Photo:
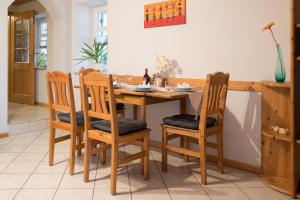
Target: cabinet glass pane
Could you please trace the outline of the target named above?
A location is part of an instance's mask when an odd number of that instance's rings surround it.
[[[22,20],[17,20],[15,23],[15,30],[16,34],[21,34],[22,32]]]
[[[29,34],[29,19],[23,19],[23,33],[25,34]]]

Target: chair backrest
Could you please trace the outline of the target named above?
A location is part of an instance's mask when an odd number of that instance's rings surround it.
[[[228,86],[229,80],[229,74],[225,74],[221,72],[217,72],[212,75],[210,74],[207,75],[202,102],[201,106],[199,130],[206,130],[206,123],[207,117],[214,115],[216,115],[217,119],[217,125],[221,128],[223,127],[223,123],[225,107]]]
[[[71,74],[70,73],[66,73],[59,71],[56,71],[52,72],[48,72],[46,75],[47,84],[48,98],[49,108],[50,110],[51,120],[55,120],[56,118],[55,112],[69,112],[70,114],[71,124],[76,124],[76,118],[75,107],[73,89]]]
[[[85,122],[85,126],[86,130],[90,130],[91,118],[95,118],[101,120],[106,120],[110,121],[111,125],[112,136],[114,140],[117,140],[119,134],[118,133],[117,119],[114,92],[113,86],[112,75],[105,75],[97,71],[84,70],[80,74],[80,82],[81,96],[82,102]],[[88,101],[90,96],[91,102]],[[106,102],[108,102],[108,107]]]

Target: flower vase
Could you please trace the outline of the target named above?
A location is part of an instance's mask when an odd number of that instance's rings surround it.
[[[276,45],[277,53],[277,57],[275,73],[275,78],[276,82],[280,83],[284,83],[286,78],[286,72],[284,64],[283,56],[282,51],[280,44],[278,44]]]

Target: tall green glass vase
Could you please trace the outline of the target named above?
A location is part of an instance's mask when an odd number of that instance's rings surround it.
[[[285,82],[286,76],[286,72],[284,64],[283,56],[282,51],[280,44],[278,44],[276,45],[277,53],[277,59],[276,63],[275,78],[276,82],[281,83]]]

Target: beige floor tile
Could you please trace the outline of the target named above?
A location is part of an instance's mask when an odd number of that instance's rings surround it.
[[[168,169],[167,173],[172,174],[191,174],[191,171],[189,167],[188,167],[190,164],[186,162],[182,161],[169,161],[168,164]],[[162,172],[161,165],[163,164],[159,161],[156,161],[158,167],[160,171],[161,172]]]
[[[129,173],[132,174],[140,174],[141,172],[141,164],[140,160],[138,160],[134,162],[127,163]],[[154,160],[150,160],[150,175],[155,174],[159,174],[159,171],[157,166]]]
[[[37,168],[34,172],[36,174],[64,174],[68,165],[68,162],[66,161],[64,162],[56,163],[52,166],[50,166],[49,167],[48,162],[41,162]]]
[[[54,198],[54,200],[92,200],[93,193],[93,189],[58,189],[58,190]]]
[[[32,143],[33,144],[41,144],[48,145],[49,143],[49,138],[47,137],[40,137],[40,136],[36,138]]]
[[[0,172],[4,173],[3,172],[3,170],[11,163],[6,163],[2,162],[1,164],[0,162]]]
[[[59,187],[61,188],[68,189],[72,189],[81,188],[83,189],[94,188],[94,183],[96,175],[95,173],[90,173],[90,181],[87,183],[86,184],[83,180],[83,174],[76,174],[72,176],[67,173],[63,176],[63,178]]]
[[[20,136],[17,136],[17,138],[9,143],[11,146],[11,144],[22,145],[28,145],[32,143],[34,139],[35,138],[25,138],[23,139],[18,137]]]
[[[84,165],[83,161],[78,161],[77,157],[78,158],[77,156],[76,158],[75,165],[75,169],[74,173],[77,174],[83,174],[84,169],[83,167],[83,163]],[[90,165],[90,173],[96,173],[97,169],[97,167],[98,163],[96,162],[91,162]]]
[[[48,150],[48,145],[38,144],[40,145],[32,145],[34,144],[30,145],[29,148],[28,146],[24,152],[27,153],[46,153]]]
[[[16,158],[15,162],[39,162],[45,157],[46,153],[22,153]]]
[[[130,185],[133,190],[138,189],[162,188],[166,188],[166,187],[161,176],[159,174],[155,174],[151,175],[149,180],[144,180],[144,176],[140,174],[131,174],[129,175],[130,179]]]
[[[180,154],[176,154],[176,153],[171,152],[169,153],[168,154],[168,162],[173,162],[171,161],[178,162],[182,162],[184,161],[182,156]],[[153,158],[157,161],[161,162],[162,158],[161,152],[157,150],[153,151],[151,151],[151,154]]]
[[[0,190],[0,199],[3,200],[13,200],[14,196],[16,195],[19,190],[20,189],[9,189],[7,190]]]
[[[2,172],[5,173],[16,173],[14,174],[22,173],[26,174],[27,173],[32,173],[39,163],[37,162],[13,162]]]
[[[11,162],[17,158],[19,154],[20,153],[0,153],[0,162]]]
[[[22,189],[18,194],[14,200],[52,200],[54,195],[56,191],[56,189]]]
[[[261,180],[261,179],[258,175],[244,171],[240,170],[234,169],[227,175],[229,179],[233,181],[237,186],[242,188],[255,187],[266,187]]]
[[[98,174],[96,175],[95,184],[95,188],[102,189],[106,188],[110,188],[110,174],[102,175],[104,174]],[[117,188],[122,189],[126,189],[130,188],[128,176],[127,172],[119,174],[118,173],[117,180]]]
[[[110,188],[102,189],[95,188],[94,193],[93,200],[131,200],[131,194],[130,189],[123,189],[117,188],[117,194],[113,196],[110,193]]]
[[[11,144],[7,145],[6,145],[0,149],[0,152],[3,153],[20,153],[24,151],[26,149],[27,145]]]
[[[135,200],[171,200],[171,198],[167,190],[165,189],[138,189],[140,190],[135,190],[132,194],[132,199]]]
[[[10,125],[10,134],[13,135],[23,134],[29,132],[30,130],[30,124],[28,123],[24,123],[20,124],[14,124]]]
[[[70,154],[68,153],[55,153],[54,156],[54,164],[67,161],[68,163],[70,156]],[[43,162],[48,162],[49,157],[49,153],[47,153],[43,160]]]
[[[15,189],[22,188],[22,187],[26,181],[30,176],[32,174],[0,174],[0,189]],[[6,181],[3,181],[4,180]]]
[[[70,152],[70,145],[68,144],[58,144],[56,145],[55,146],[55,153],[59,153]]]
[[[225,174],[217,173],[211,173],[207,172],[207,185],[203,186],[206,187],[236,187],[232,180],[229,179]],[[193,172],[194,177],[198,180],[199,183],[201,183],[201,177],[200,173],[195,173]]]
[[[97,168],[97,173],[99,176],[103,176],[110,175],[111,173],[111,165],[110,163],[104,164],[100,164],[100,163],[99,161]],[[121,165],[123,166],[118,167],[117,171],[119,175],[120,174],[127,173],[127,171],[128,167],[125,165]]]
[[[201,188],[170,188],[168,190],[172,199],[173,200],[208,200],[210,199],[203,189]]]
[[[250,199],[245,195],[237,188],[207,188],[204,190],[206,190],[210,197],[214,200],[245,200]]]
[[[288,196],[280,193],[268,188],[243,188],[242,190],[253,200],[286,200],[291,199]]]
[[[49,189],[56,188],[58,187],[61,180],[62,176],[61,174],[32,174],[32,175],[25,185],[24,188],[31,189],[31,188],[36,189]]]
[[[196,187],[200,187],[200,185],[198,181],[196,179],[192,174],[173,174],[163,173],[162,176],[168,188],[177,188]]]
[[[0,141],[0,145],[4,145],[12,141],[17,137],[15,136],[9,136],[11,137],[1,138]]]

